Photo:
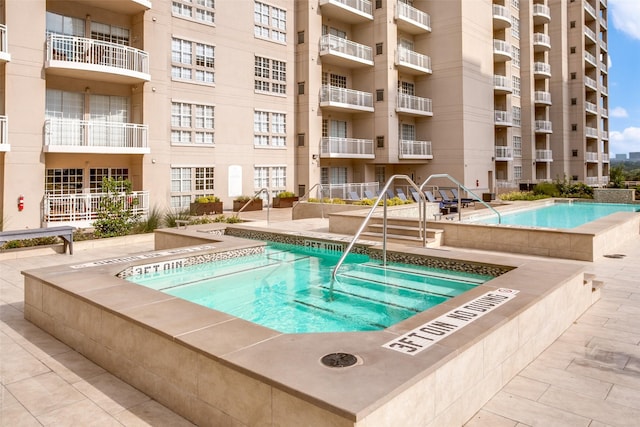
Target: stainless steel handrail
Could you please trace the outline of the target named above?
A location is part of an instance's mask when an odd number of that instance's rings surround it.
[[[298,201],[295,202],[292,207],[292,219],[293,217],[293,213],[297,205],[306,197],[308,198],[309,194],[317,187],[320,187],[321,192],[321,194],[324,189],[323,184],[317,183],[312,186],[303,196],[299,197]],[[322,197],[320,197],[321,209],[321,218],[324,219],[324,202]]]
[[[270,209],[271,197],[271,193],[269,189],[265,187],[263,188],[262,188],[256,192],[254,194],[238,211],[235,216],[238,216],[260,193],[265,192],[267,195],[267,224],[269,224]]]

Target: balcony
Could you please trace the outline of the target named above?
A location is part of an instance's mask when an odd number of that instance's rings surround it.
[[[547,78],[551,77],[551,69],[549,64],[542,62],[534,62],[534,78]]]
[[[534,100],[535,104],[542,105],[552,105],[551,98],[551,93],[546,91],[535,91],[534,94]]]
[[[507,111],[495,110],[494,115],[495,126],[502,127],[509,127],[513,126],[511,114]]]
[[[533,4],[532,14],[533,16],[534,24],[537,25],[549,23],[551,19],[550,12],[550,8],[543,4]]]
[[[328,110],[354,112],[374,112],[373,101],[373,97],[371,93],[354,90],[327,85],[322,85],[320,92],[320,107]]]
[[[48,74],[60,75],[80,79],[85,79],[130,84],[141,82],[150,81],[148,54],[141,50],[127,46],[90,39],[56,34],[50,34],[47,39],[45,68]]]
[[[431,141],[399,140],[399,148],[398,157],[400,160],[407,159],[433,159],[432,150],[432,145]]]
[[[320,154],[320,158],[340,158],[363,159],[375,159],[373,140],[365,139],[346,138],[338,137],[324,137],[321,139]]]
[[[43,201],[43,221],[45,227],[64,225],[70,225],[81,228],[86,228],[91,227],[93,222],[98,218],[101,202],[105,197],[107,193],[92,193],[90,194],[45,194]],[[123,205],[124,209],[130,209],[135,214],[143,217],[147,215],[149,211],[149,191],[135,191],[130,194],[119,196]]]
[[[589,127],[585,127],[585,134],[586,138],[595,139],[597,139],[599,135],[598,129],[597,128]]]
[[[373,20],[372,9],[372,5],[371,1],[365,0],[320,0],[319,5],[323,16],[337,20],[337,21],[352,24],[356,24],[371,21]]]
[[[587,0],[583,0],[584,8],[588,13],[590,15],[595,19],[597,15],[596,16],[596,11],[594,7],[590,4],[589,4]]]
[[[535,120],[534,125],[535,133],[541,133],[548,134],[552,133],[552,123],[551,121],[543,120]]]
[[[597,83],[594,79],[587,76],[584,77],[585,86],[596,91],[597,91],[598,85],[597,87]]]
[[[585,101],[585,111],[588,113],[592,114],[597,115],[598,111],[598,109],[597,105],[587,101]]]
[[[428,98],[424,98],[408,94],[398,93],[397,101],[396,112],[413,116],[433,116],[432,105],[432,100]]]
[[[608,117],[608,109],[603,107],[602,106],[599,110],[602,117]]]
[[[551,47],[550,43],[551,43],[550,37],[546,34],[542,33],[533,33],[533,38],[534,52],[540,52],[549,51]]]
[[[414,75],[432,74],[431,63],[431,59],[430,57],[416,52],[398,45],[396,64],[399,70],[404,73]]]
[[[493,4],[493,29],[502,29],[511,27],[511,16],[510,12],[508,8],[502,5],[497,4]]]
[[[585,161],[591,163],[597,163],[598,161],[598,153],[596,152],[586,152],[585,155]]]
[[[589,39],[594,43],[596,43],[597,40],[595,31],[594,31],[590,28],[586,26],[584,26],[584,30],[585,36]]]
[[[601,93],[601,94],[606,95],[608,94],[608,88],[604,84],[600,84],[598,87]]]
[[[609,153],[603,152],[602,155],[602,162],[604,163],[608,163],[610,162],[610,158]]]
[[[498,75],[494,75],[494,91],[499,94],[508,94],[513,92],[512,83],[511,78],[504,76]]]
[[[87,153],[110,154],[147,154],[151,152],[148,143],[148,126],[142,124],[122,123],[51,118],[45,121],[45,131],[44,152],[57,153]]]
[[[504,146],[495,146],[495,160],[498,161],[510,161],[514,159],[513,151],[512,147]]]
[[[608,131],[604,131],[604,130],[600,132],[600,135],[601,139],[606,140],[610,139],[609,138],[609,134]]]
[[[584,56],[586,61],[593,66],[597,66],[597,64],[596,57],[592,54],[589,52],[585,51]]]
[[[0,116],[0,152],[10,152],[10,145],[8,139],[8,120],[7,116]]]
[[[8,50],[8,45],[7,30],[6,25],[0,24],[0,62],[8,62],[11,60],[11,56]]]
[[[83,6],[100,8],[126,15],[130,15],[146,11],[152,8],[152,0],[111,0],[107,1],[101,0],[82,0],[82,4]]]
[[[331,64],[344,67],[373,66],[373,57],[371,47],[364,45],[330,34],[326,34],[321,37],[320,42],[320,48],[319,53],[322,59],[322,64]]]
[[[586,185],[593,186],[599,185],[599,178],[596,176],[586,176],[584,182]]]
[[[498,40],[494,39],[493,43],[494,61],[501,62],[508,61],[512,59],[511,49],[511,45],[503,40]]]
[[[608,73],[608,67],[606,63],[601,61],[599,65],[599,66],[601,73],[606,74]]]
[[[599,19],[600,26],[604,29],[607,29],[607,21],[602,15]]]
[[[535,161],[538,162],[553,162],[552,154],[552,150],[535,150]]]
[[[430,15],[403,2],[397,0],[396,7],[396,24],[399,30],[415,35],[427,32],[431,32]]]

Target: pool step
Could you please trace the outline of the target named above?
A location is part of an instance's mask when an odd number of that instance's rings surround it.
[[[410,244],[413,245],[422,245],[423,241],[421,234],[421,229],[417,221],[403,221],[401,224],[396,221],[387,222],[387,242]],[[366,231],[361,234],[372,240],[376,240],[381,241],[383,237],[383,221],[376,218],[368,226]],[[438,229],[426,228],[426,233],[427,247],[440,247],[443,242],[443,236],[444,230]]]

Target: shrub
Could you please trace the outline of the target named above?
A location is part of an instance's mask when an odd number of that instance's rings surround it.
[[[545,194],[534,194],[533,192],[525,191],[512,191],[514,192],[504,193],[499,196],[500,199],[504,201],[529,201],[538,200],[542,199],[549,198],[549,196]]]
[[[407,204],[414,203],[410,200],[403,200],[396,196],[397,197],[389,198],[387,200],[387,206],[391,206]],[[375,199],[366,199],[366,198],[359,201],[356,201],[352,204],[356,205],[373,206]],[[382,199],[378,205],[383,207],[384,203],[384,199]]]
[[[288,191],[285,191],[278,193],[277,197],[282,198],[286,198],[295,197],[295,193]]]
[[[536,195],[545,195],[548,197],[559,197],[561,193],[559,189],[557,184],[549,182],[542,182],[535,185],[532,192]]]
[[[166,227],[172,228],[176,227],[176,220],[190,220],[189,209],[185,210],[178,211],[172,210],[167,211],[164,215],[164,223]]]
[[[134,226],[131,231],[133,234],[150,233],[162,226],[162,214],[158,207],[154,207],[149,210],[146,218],[143,220],[139,220]]]
[[[235,198],[234,201],[241,202],[247,202],[252,199],[251,198],[250,196],[242,195]]]
[[[195,201],[197,203],[211,203],[220,202],[220,198],[216,196],[212,195],[210,196],[201,196],[196,198]]]
[[[310,203],[315,203],[336,204],[347,204],[345,203],[347,202],[342,199],[338,198],[324,198],[320,199],[316,198],[309,198],[308,201]]]
[[[138,203],[137,199],[132,197],[132,185],[130,180],[124,179],[107,178],[105,177],[102,182],[102,190],[105,194],[100,201],[96,219],[93,224],[97,236],[102,237],[109,237],[128,235],[137,221],[137,216],[133,211],[133,207]]]

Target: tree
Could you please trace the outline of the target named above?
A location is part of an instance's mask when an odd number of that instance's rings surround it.
[[[131,181],[127,179],[103,178],[102,185],[104,196],[101,198],[97,215],[97,219],[93,223],[96,235],[100,237],[109,237],[128,235],[136,223],[138,216],[133,209],[138,203],[138,199],[132,196],[132,185]]]
[[[616,188],[624,188],[625,174],[623,166],[615,166],[610,168],[609,178],[610,182],[609,187]]]

